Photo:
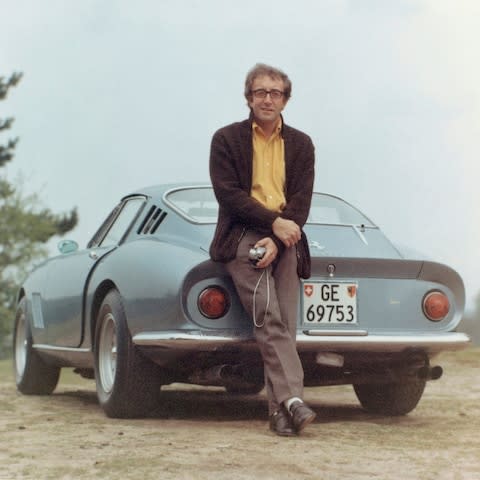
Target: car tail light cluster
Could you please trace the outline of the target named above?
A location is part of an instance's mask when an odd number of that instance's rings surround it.
[[[209,286],[200,293],[198,299],[198,307],[202,315],[210,319],[216,319],[222,317],[227,313],[230,306],[229,296],[223,288],[216,286]]]
[[[422,305],[424,314],[429,320],[434,321],[440,321],[444,319],[448,314],[450,310],[450,304],[447,296],[441,291],[435,290],[436,291],[431,291],[425,295]]]

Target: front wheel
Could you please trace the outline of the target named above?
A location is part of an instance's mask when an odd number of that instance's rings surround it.
[[[33,347],[32,336],[29,323],[26,314],[26,301],[24,296],[20,301],[17,307],[15,321],[13,341],[13,350],[14,370],[17,389],[22,393],[28,395],[47,395],[51,394],[57,385],[60,373],[60,368],[49,365],[43,361]]]
[[[132,418],[144,416],[155,407],[160,389],[160,379],[157,367],[140,353],[137,348],[133,345],[127,323],[126,317],[120,295],[117,290],[111,290],[104,299],[98,314],[96,326],[95,341],[95,373],[97,394],[99,401],[107,416],[115,418]]]
[[[368,412],[373,413],[393,416],[404,415],[410,412],[416,407],[422,396],[427,381],[419,378],[411,381],[400,383],[372,384],[362,384],[354,385],[355,392],[363,408]]]

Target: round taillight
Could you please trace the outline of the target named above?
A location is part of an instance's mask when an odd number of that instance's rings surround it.
[[[439,291],[431,291],[424,296],[423,303],[423,311],[425,315],[429,320],[434,321],[440,321],[444,319],[448,314],[450,309],[450,304],[447,296],[443,293]]]
[[[209,286],[200,293],[198,299],[198,307],[201,313],[206,317],[212,319],[216,319],[225,315],[229,308],[229,296],[223,288],[216,286]]]

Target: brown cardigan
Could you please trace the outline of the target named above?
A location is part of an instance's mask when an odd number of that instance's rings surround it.
[[[282,253],[284,244],[272,233],[272,223],[278,216],[295,221],[302,229],[307,219],[311,201],[314,177],[314,148],[310,137],[296,129],[283,124],[281,133],[284,140],[286,177],[286,208],[280,213],[269,210],[251,197],[253,148],[252,143],[252,118],[244,121],[231,124],[218,130],[212,138],[210,157],[210,174],[215,194],[220,206],[216,231],[210,247],[210,254],[213,261],[227,262],[235,257],[238,243],[245,229],[251,229],[272,237]],[[299,277],[306,278],[310,277],[310,256],[306,235],[302,232],[302,240],[297,244],[298,268]]]

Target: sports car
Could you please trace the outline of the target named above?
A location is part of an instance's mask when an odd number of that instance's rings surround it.
[[[16,386],[24,394],[50,394],[55,390],[61,368],[72,367],[83,377],[95,379],[99,403],[108,417],[145,417],[161,400],[161,386],[177,382],[223,387],[232,394],[257,394],[263,387],[263,363],[253,336],[252,322],[242,307],[224,265],[210,261],[208,250],[216,223],[218,206],[210,185],[172,184],[143,188],[122,198],[83,250],[72,239],[59,242],[60,254],[41,263],[33,270],[19,290],[13,342]],[[442,376],[442,367],[430,363],[439,352],[464,348],[469,344],[469,336],[456,330],[463,313],[465,301],[464,285],[459,275],[449,266],[402,253],[366,215],[334,195],[314,193],[306,230],[312,257],[312,277],[300,282],[300,303],[298,309],[297,346],[304,368],[306,386],[351,384],[364,410],[384,415],[404,415],[414,409],[422,396],[427,381]]]

